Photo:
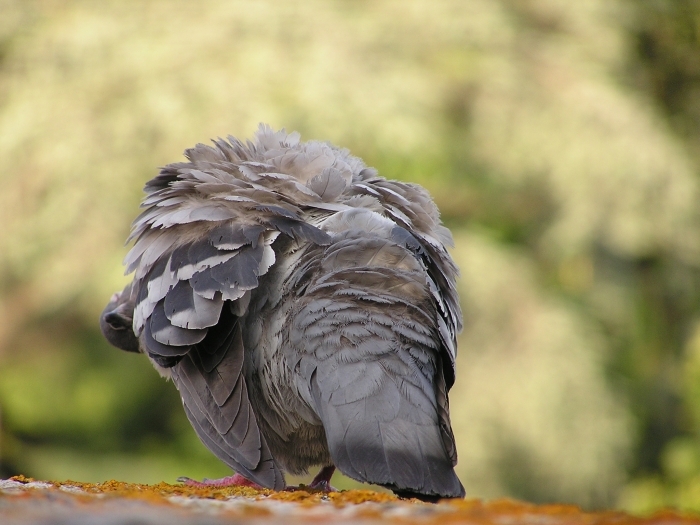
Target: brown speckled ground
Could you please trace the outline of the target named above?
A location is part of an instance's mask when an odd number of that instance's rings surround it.
[[[41,482],[18,476],[0,482],[0,525],[32,524],[43,525],[145,525],[166,524],[170,525],[252,523],[263,525],[275,523],[295,524],[318,523],[369,523],[388,522],[403,524],[444,525],[455,523],[511,525],[517,524],[644,525],[700,524],[700,516],[685,515],[670,511],[662,512],[649,517],[635,517],[619,512],[584,513],[574,506],[560,505],[532,505],[510,500],[495,500],[487,503],[477,500],[445,501],[435,505],[397,499],[391,495],[370,491],[354,490],[328,494],[303,491],[277,492],[247,488],[196,488],[165,484],[143,485],[111,481],[100,484],[72,482]]]

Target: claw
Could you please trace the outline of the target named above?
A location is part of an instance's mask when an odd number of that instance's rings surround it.
[[[309,486],[309,488],[328,493],[329,492],[338,492],[338,490],[329,483],[331,482],[324,480],[314,483],[312,482]]]
[[[290,486],[285,489],[290,491],[310,489],[314,491],[318,491],[326,493],[339,491],[330,484],[331,479],[335,470],[335,466],[331,465],[322,468],[321,470],[311,483],[307,486],[300,486],[298,487]]]

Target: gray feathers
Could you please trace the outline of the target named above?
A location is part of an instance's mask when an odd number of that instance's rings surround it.
[[[315,465],[336,465],[344,474],[359,480],[385,485],[402,494],[424,497],[461,497],[465,493],[453,470],[457,455],[450,426],[447,393],[453,383],[457,333],[462,323],[455,283],[457,270],[445,247],[453,242],[428,194],[419,186],[383,179],[348,152],[320,142],[299,142],[299,136],[261,126],[252,142],[216,140],[213,148],[200,144],[185,152],[189,162],[170,164],[145,186],[144,210],[134,222],[130,239],[135,242],[124,262],[135,279],[105,310],[100,323],[108,340],[124,350],[141,349],[177,385],[189,420],[205,445],[224,462],[254,482],[276,489],[284,488],[283,470],[297,473]]]

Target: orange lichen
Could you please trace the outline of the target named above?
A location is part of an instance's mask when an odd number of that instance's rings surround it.
[[[391,494],[377,492],[369,490],[349,490],[347,491],[337,492],[328,494],[328,498],[335,504],[338,505],[357,504],[366,502],[389,503],[395,503],[402,500]]]
[[[317,490],[310,489],[302,485],[299,489],[276,492],[270,494],[268,499],[306,504],[316,504],[322,501],[328,501],[332,503],[336,506],[342,506],[367,502],[373,502],[382,503],[402,501],[390,494],[376,492],[369,490],[349,490],[329,493]]]
[[[558,504],[537,505],[509,499],[498,499],[485,502],[480,500],[471,499],[467,500],[451,500],[442,502],[458,510],[454,513],[445,513],[439,520],[452,523],[467,520],[475,524],[489,525],[499,522],[546,522],[552,525],[641,525],[672,524],[676,525],[689,524],[700,524],[700,517],[669,510],[648,517],[632,516],[620,511],[586,512],[574,505]]]
[[[162,501],[171,496],[197,497],[196,498],[225,500],[234,497],[256,498],[269,495],[272,491],[265,489],[256,489],[251,487],[233,486],[220,487],[214,486],[203,486],[173,485],[163,482],[151,485],[121,482],[112,480],[101,483],[85,483],[68,480],[64,482],[51,482],[54,486],[76,487],[93,494],[104,494],[121,497],[155,500]]]
[[[34,478],[27,477],[23,475],[19,474],[21,475],[11,476],[13,477],[9,478],[10,480],[19,482],[24,484],[32,482],[36,481],[35,480]]]
[[[444,500],[435,505],[423,503],[416,500],[402,500],[390,494],[364,490],[355,490],[327,493],[302,486],[297,489],[277,492],[249,487],[204,487],[161,483],[150,485],[112,481],[101,483],[85,483],[72,481],[52,482],[49,488],[22,489],[16,492],[1,494],[29,504],[41,498],[50,502],[70,500],[99,509],[100,505],[120,498],[141,500],[146,505],[155,504],[170,508],[179,507],[178,512],[193,512],[177,504],[182,502],[168,498],[176,496],[205,501],[238,499],[240,503],[235,506],[211,507],[224,515],[254,517],[273,523],[277,518],[275,505],[265,505],[263,501],[296,504],[302,516],[307,509],[323,505],[322,515],[316,514],[314,520],[329,521],[338,512],[338,519],[386,521],[405,524],[418,523],[422,525],[444,525],[468,522],[472,525],[485,525],[523,523],[546,523],[550,525],[700,525],[700,517],[668,510],[646,517],[632,516],[619,511],[585,512],[573,505],[554,504],[538,505],[507,499],[484,501],[476,499]],[[14,476],[12,480],[23,485],[36,481],[24,476]],[[338,509],[350,506],[348,514]],[[59,491],[63,494],[57,499],[54,491]],[[376,505],[353,506],[368,502]]]

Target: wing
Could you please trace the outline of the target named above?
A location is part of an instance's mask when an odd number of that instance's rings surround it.
[[[428,274],[431,293],[437,306],[439,331],[439,336],[443,346],[446,388],[450,389],[454,382],[457,345],[457,334],[462,330],[462,315],[456,285],[456,279],[459,272],[446,247],[453,247],[453,240],[450,231],[441,224],[437,207],[426,190],[419,185],[384,179],[377,176],[373,169],[366,169],[361,172],[362,179],[353,184],[352,189],[356,194],[371,196],[379,201],[385,214],[399,227],[393,231],[392,237],[409,248],[416,256],[423,260]]]
[[[294,172],[296,157],[268,159],[270,140],[284,151],[296,137],[262,130],[256,144],[244,145],[232,137],[229,142],[217,141],[215,148],[199,145],[186,153],[191,162],[168,165],[146,185],[145,211],[134,222],[131,238],[136,241],[125,261],[128,272],[135,272],[133,286],[135,297],[133,328],[144,352],[159,366],[167,368],[180,393],[189,419],[200,438],[210,450],[234,469],[262,486],[278,489],[284,488],[284,479],[270,452],[251,405],[243,370],[247,361],[239,318],[245,314],[251,295],[276,259],[273,243],[280,233],[303,243],[328,244],[328,235],[305,220],[301,212],[302,203],[330,198],[346,184],[344,175],[329,168],[304,180],[298,173],[280,174],[280,163],[286,163],[287,172]]]
[[[181,395],[187,416],[201,440],[213,453],[237,472],[262,485],[279,490],[285,487],[284,478],[271,453],[259,429],[250,403],[245,379],[242,372],[245,356],[242,340],[240,323],[226,305],[222,310],[219,323],[210,329],[202,343],[197,344],[172,368],[171,376]]]
[[[449,399],[447,395],[455,380],[457,344],[457,335],[462,329],[463,323],[456,283],[459,271],[446,248],[454,246],[451,232],[441,224],[437,207],[426,190],[418,185],[383,179],[370,169],[361,171],[361,180],[356,182],[352,188],[357,194],[371,196],[379,201],[384,212],[397,226],[392,230],[391,238],[411,251],[423,264],[427,273],[427,283],[434,302],[436,314],[434,319],[441,344],[439,352],[440,371],[435,378],[442,440],[450,455],[453,466],[457,464],[457,453],[449,415]]]
[[[464,490],[454,471],[456,452],[448,415],[446,383],[442,358],[449,356],[439,335],[438,306],[423,257],[418,254],[420,242],[403,228],[373,212],[354,211],[337,215],[325,225],[330,228],[349,227],[345,234],[336,236],[319,261],[317,274],[305,282],[290,334],[291,347],[302,349],[292,363],[298,367],[301,392],[306,381],[310,399],[323,423],[333,461],[342,472],[354,479],[384,485],[401,494],[425,497],[462,497]]]

